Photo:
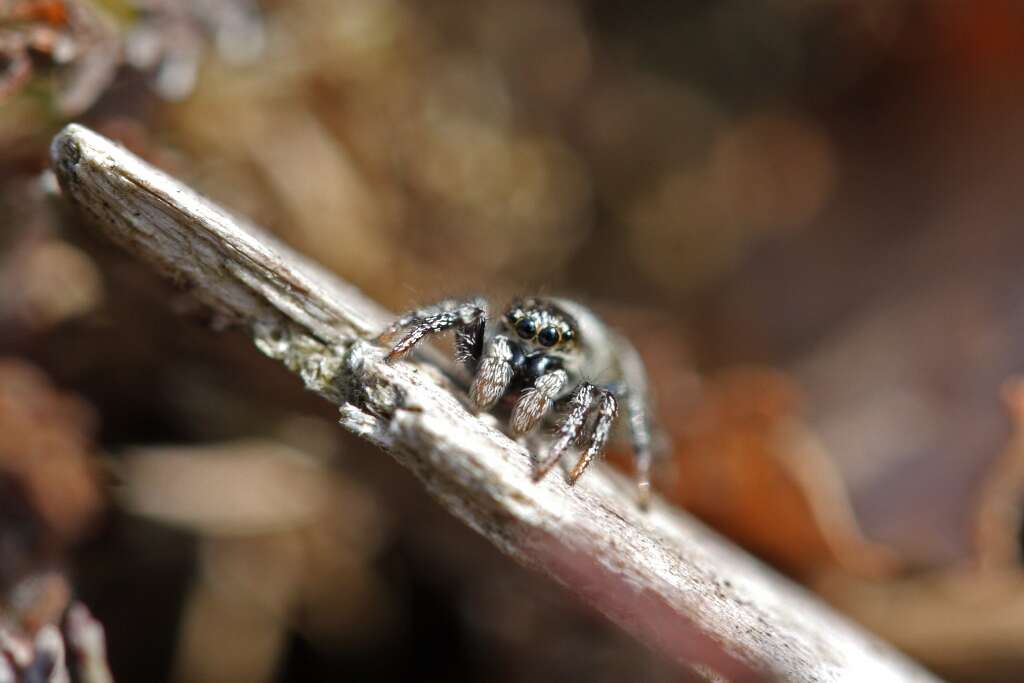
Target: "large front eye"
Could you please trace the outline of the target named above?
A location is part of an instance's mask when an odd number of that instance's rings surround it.
[[[542,345],[546,347],[554,346],[559,340],[560,335],[557,329],[549,326],[542,329],[538,335],[538,342]]]
[[[534,335],[536,331],[536,323],[530,318],[522,318],[516,326],[516,330],[519,336],[525,339],[531,339]]]

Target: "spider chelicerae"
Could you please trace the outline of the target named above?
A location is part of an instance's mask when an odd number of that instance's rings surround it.
[[[479,410],[492,410],[504,396],[511,404],[509,427],[514,435],[527,434],[554,412],[563,413],[555,439],[536,465],[534,480],[542,479],[572,446],[579,446],[581,454],[568,477],[573,484],[606,447],[620,409],[624,410],[635,456],[641,505],[648,502],[650,483],[652,426],[645,368],[636,350],[624,337],[607,327],[595,314],[581,304],[562,298],[529,298],[513,300],[499,319],[490,320],[486,300],[477,297],[466,299],[448,299],[401,316],[380,337],[391,345],[388,363],[402,358],[426,337],[454,329],[457,358],[474,374],[468,397]]]

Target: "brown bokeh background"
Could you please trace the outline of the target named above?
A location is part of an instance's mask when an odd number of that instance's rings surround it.
[[[276,234],[397,311],[453,294],[483,292],[498,305],[512,294],[541,292],[580,297],[629,334],[653,370],[660,417],[674,445],[659,471],[660,489],[671,498],[955,681],[1014,681],[1024,649],[1024,593],[1018,572],[1020,394],[1013,377],[1024,368],[1024,281],[1019,271],[1024,203],[1024,8],[1008,0],[938,3],[905,0],[501,1],[3,0],[0,7],[0,464],[3,491],[0,569],[9,628],[30,634],[74,597],[88,604],[107,631],[110,664],[117,680],[399,680],[678,680],[682,673],[456,525],[391,461],[334,428],[332,411],[178,291],[97,238],[62,206],[46,170],[48,141],[67,121],[82,121]]]

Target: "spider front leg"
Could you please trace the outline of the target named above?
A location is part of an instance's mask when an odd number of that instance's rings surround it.
[[[573,443],[577,441],[585,428],[587,416],[590,410],[597,387],[589,383],[581,383],[575,389],[570,398],[568,406],[568,412],[558,431],[558,438],[545,459],[539,463],[534,475],[535,482],[541,480],[560,459],[566,449]]]
[[[568,374],[563,370],[559,369],[542,375],[535,380],[533,386],[525,390],[517,402],[511,416],[511,426],[514,433],[523,434],[534,428],[548,412],[568,381]]]
[[[426,306],[407,312],[398,318],[382,333],[377,338],[382,341],[389,339],[403,329],[422,319],[441,313],[455,311],[463,308],[486,310],[486,301],[479,297],[465,299],[453,298],[448,298]]]
[[[486,301],[478,298],[464,300],[448,299],[435,305],[406,314],[401,317],[379,336],[379,340],[386,341],[403,329],[407,329],[406,333],[393,345],[385,360],[389,363],[404,357],[429,334],[437,334],[453,328],[457,328],[456,347],[459,359],[467,362],[479,358],[482,348],[487,315]]]
[[[587,450],[574,467],[570,474],[570,485],[575,484],[576,481],[593,461],[604,449],[608,441],[613,424],[618,412],[618,402],[614,393],[605,389],[601,389],[596,411],[597,415]]]

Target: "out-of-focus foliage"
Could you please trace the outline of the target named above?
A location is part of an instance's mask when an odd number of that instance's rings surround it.
[[[2,528],[4,553],[0,568],[0,581],[9,585],[44,567],[46,561],[55,559],[67,544],[79,538],[100,510],[102,497],[92,455],[91,435],[94,419],[91,409],[78,399],[57,393],[40,371],[16,360],[0,359],[0,478],[4,491],[4,519],[19,522]]]
[[[72,602],[69,581],[60,567],[69,550],[95,522],[103,503],[93,455],[94,416],[88,406],[77,398],[56,392],[41,372],[21,361],[0,358],[0,488],[3,494],[0,509],[0,647],[0,679],[7,681],[50,681],[58,683],[68,680],[68,666],[87,683],[105,683],[109,680],[104,649],[102,627],[94,621],[84,606]],[[62,630],[58,627],[67,611],[69,616]],[[69,649],[69,663],[63,661]]]
[[[72,642],[68,616],[54,641],[52,626],[77,595],[90,604],[109,632],[110,660],[121,680],[186,679],[678,680],[677,673],[441,515],[402,471],[333,428],[333,415],[234,335],[211,335],[204,312],[117,252],[91,238],[57,200],[45,169],[49,137],[69,119],[85,122],[266,227],[396,309],[451,294],[541,292],[576,294],[592,303],[637,343],[652,370],[663,424],[673,444],[659,475],[667,495],[956,681],[1017,681],[1024,631],[1018,530],[1021,516],[1017,391],[1008,390],[1011,420],[1000,403],[1000,387],[1023,368],[1022,245],[1024,11],[1011,2],[918,3],[909,0],[615,3],[606,0],[0,0],[0,471],[8,494],[0,521],[0,576],[8,592],[2,629],[23,644],[19,668],[32,663],[31,641]]]

